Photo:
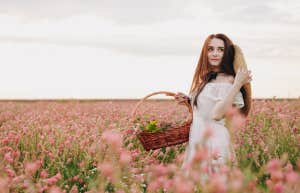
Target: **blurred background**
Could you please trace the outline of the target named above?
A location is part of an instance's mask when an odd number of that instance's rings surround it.
[[[298,98],[300,94],[300,51],[300,0],[255,0],[249,1],[229,0],[225,1],[211,0],[166,0],[162,1],[156,0],[149,1],[141,0],[0,0],[0,64],[1,68],[0,83],[0,99],[131,99],[140,98],[152,92],[162,90],[188,93],[204,41],[210,33],[224,33],[242,48],[249,68],[252,72],[253,76],[252,86],[254,98]]]

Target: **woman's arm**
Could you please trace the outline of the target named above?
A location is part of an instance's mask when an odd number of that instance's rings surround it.
[[[218,120],[222,119],[227,111],[232,105],[235,97],[240,90],[243,85],[252,80],[251,71],[246,70],[248,69],[242,68],[244,69],[239,69],[234,80],[233,86],[231,88],[226,97],[222,100],[218,102],[217,102],[212,111],[212,113],[211,115],[213,120]]]
[[[237,84],[233,84],[233,85],[226,97],[222,100],[216,103],[216,104],[212,111],[212,119],[217,120],[217,121],[223,118],[223,117],[227,111],[232,105],[235,97],[240,90],[241,86],[242,85]]]

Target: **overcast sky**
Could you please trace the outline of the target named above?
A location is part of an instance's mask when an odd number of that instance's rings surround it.
[[[229,36],[233,42],[241,47],[253,76],[252,86],[254,98],[267,98],[276,96],[277,98],[300,97],[300,35],[300,0],[266,0],[262,1],[256,0],[249,1],[231,0],[222,1],[212,0],[147,0],[25,0],[0,0],[0,53],[1,59],[0,98],[5,99],[69,98],[140,98],[152,92],[162,90],[188,93],[204,40],[210,33],[223,33]]]

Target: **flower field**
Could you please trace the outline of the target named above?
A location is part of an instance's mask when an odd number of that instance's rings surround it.
[[[235,156],[232,163],[222,166],[219,172],[208,175],[206,167],[202,167],[199,163],[207,159],[207,151],[203,148],[199,148],[194,160],[187,170],[181,168],[187,143],[146,152],[134,134],[135,129],[139,129],[134,123],[137,117],[132,117],[131,113],[137,101],[46,101],[14,102],[4,101],[0,102],[0,193],[26,193],[45,192],[54,193],[67,192],[74,193],[81,192],[98,193],[111,192],[122,193],[163,192],[186,193],[190,192],[217,193],[230,192],[234,193],[267,192],[281,193],[300,192],[300,100],[254,100],[250,116],[241,124],[237,121],[237,127],[233,124],[230,130]],[[138,116],[153,121],[146,128],[155,132],[162,124],[168,123],[176,125],[181,124],[190,116],[187,109],[170,100],[148,100],[138,110]],[[204,175],[208,178],[205,182],[201,180]]]

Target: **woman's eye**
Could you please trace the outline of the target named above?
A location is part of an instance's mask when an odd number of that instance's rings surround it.
[[[224,52],[224,48],[219,48],[219,51]]]
[[[209,47],[208,50],[209,51],[213,51],[213,48]]]

